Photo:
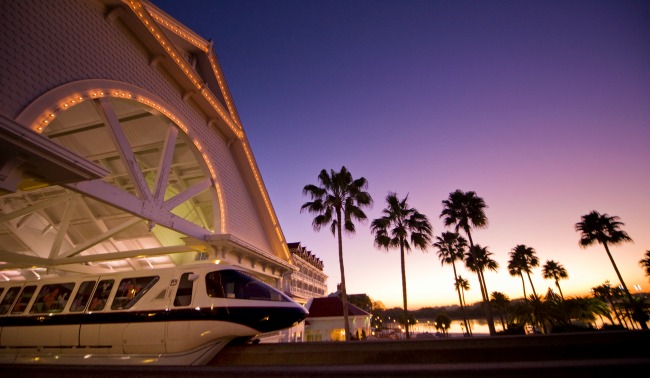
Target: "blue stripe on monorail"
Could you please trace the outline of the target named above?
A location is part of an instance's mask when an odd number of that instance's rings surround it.
[[[244,325],[263,333],[290,327],[306,318],[306,310],[298,307],[291,308],[283,307],[219,307],[217,308],[201,308],[143,311],[100,312],[71,314],[44,314],[0,317],[0,327],[13,326],[74,325],[129,323],[160,322],[185,321],[221,321]]]

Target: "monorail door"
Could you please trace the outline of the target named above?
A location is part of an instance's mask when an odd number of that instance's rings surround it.
[[[198,271],[190,269],[177,269],[169,284],[170,297],[170,302],[169,306],[171,310],[181,310],[191,308],[193,300],[199,284],[198,275]],[[185,320],[172,321],[167,323],[166,348],[168,353],[172,353],[183,348],[187,340],[188,335],[190,331],[190,322]]]

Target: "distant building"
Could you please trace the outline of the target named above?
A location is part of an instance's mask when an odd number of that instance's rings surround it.
[[[298,269],[289,273],[284,277],[285,287],[285,291],[289,293],[296,302],[306,304],[309,299],[314,298],[322,297],[326,295],[327,287],[327,280],[328,276],[323,272],[324,265],[321,259],[317,257],[310,251],[303,247],[300,242],[288,243],[288,245],[293,264]]]
[[[306,305],[310,299],[324,296],[327,288],[327,275],[323,273],[324,264],[320,258],[316,257],[313,253],[302,246],[300,242],[287,243],[294,269],[283,276],[283,291],[300,304]],[[260,335],[260,342],[264,343],[279,342],[299,342],[306,341],[304,337],[306,322],[302,322],[289,329],[268,334]]]
[[[333,294],[323,298],[314,298],[308,301],[307,306],[309,314],[305,322],[305,341],[345,341],[345,332],[343,326],[343,307],[341,298],[337,294]],[[349,303],[348,304],[348,320],[352,339],[362,339],[370,335],[370,330],[371,314]]]

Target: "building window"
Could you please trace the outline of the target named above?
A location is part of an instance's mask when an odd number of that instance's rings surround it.
[[[330,339],[333,341],[346,341],[345,336],[345,330],[341,328],[336,328],[338,329],[332,329],[330,332]]]
[[[322,336],[320,330],[305,330],[305,335],[306,341],[311,342],[316,342],[323,341]]]

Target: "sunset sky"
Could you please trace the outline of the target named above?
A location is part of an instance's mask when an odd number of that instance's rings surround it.
[[[390,307],[402,305],[399,251],[375,249],[369,221],[380,217],[388,191],[409,196],[409,204],[429,217],[436,237],[446,230],[440,217],[443,202],[453,190],[474,191],[487,202],[488,228],[473,232],[474,242],[487,247],[500,266],[498,273],[486,273],[488,292],[501,291],[513,299],[522,296],[521,278],[508,275],[508,254],[517,243],[535,248],[540,264],[533,276],[536,292],[544,295],[553,282],[542,278],[541,267],[548,259],[562,263],[570,277],[560,283],[565,296],[588,295],[588,290],[607,281],[620,283],[602,245],[580,249],[575,224],[591,210],[618,216],[634,242],[610,248],[629,289],[650,292],[650,281],[638,263],[650,247],[650,1],[392,1],[234,0],[202,1],[153,0],[154,4],[205,38],[212,40],[286,240],[300,243],[324,261],[330,293],[340,281],[336,238],[326,228],[317,233],[311,226],[313,215],[299,212],[302,204],[310,199],[301,194],[305,184],[316,184],[319,170],[347,167],[355,177],[366,177],[375,205],[366,211],[369,222],[357,224],[357,233],[343,241],[348,293],[364,293]],[[425,253],[415,249],[406,258],[409,309],[458,303],[451,266],[442,266],[432,246]],[[459,273],[469,280],[468,304],[481,300],[477,277],[460,265]]]

